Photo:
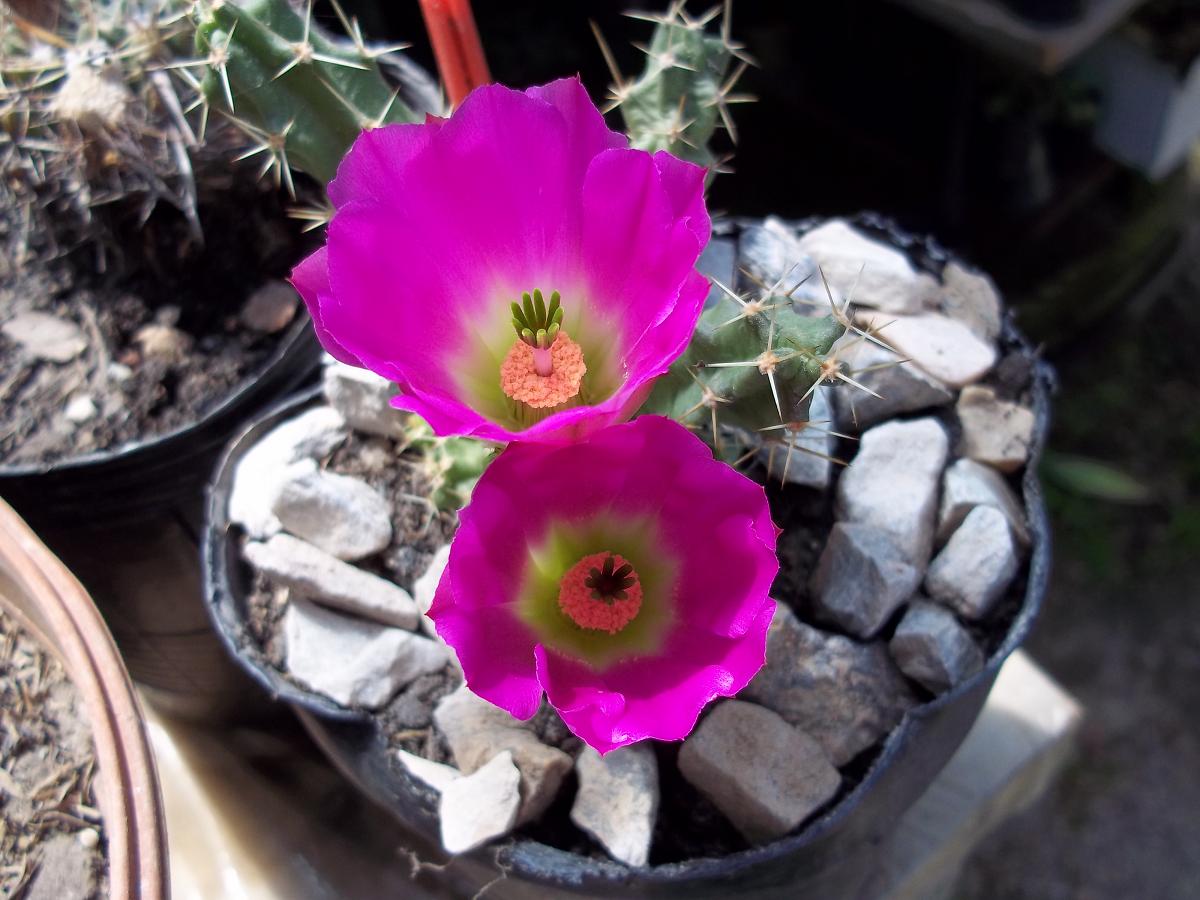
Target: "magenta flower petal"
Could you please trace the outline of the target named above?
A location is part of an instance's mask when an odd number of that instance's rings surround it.
[[[295,267],[290,280],[306,304],[318,339],[328,352],[340,361],[351,365],[362,366],[361,361],[343,347],[327,330],[322,320],[321,305],[323,296],[327,305],[331,304],[328,276],[327,253],[326,248],[320,248]]]
[[[487,468],[464,511],[431,614],[445,641],[456,650],[471,690],[522,718],[534,714],[542,690],[573,732],[602,753],[648,737],[674,741],[688,734],[707,702],[739,692],[764,664],[766,632],[775,606],[767,594],[778,569],[776,535],[763,488],[714,458],[704,442],[669,419],[647,416],[596,432],[585,442],[563,445],[513,443]],[[632,583],[603,581],[601,564],[607,556],[621,559],[608,567],[617,573],[624,560],[632,571]],[[591,571],[591,592],[573,592],[572,573]]]
[[[496,441],[565,442],[632,416],[656,379],[682,351],[695,327],[707,288],[693,267],[711,232],[703,197],[703,169],[669,156],[628,149],[626,137],[609,130],[577,79],[566,79],[520,93],[494,84],[474,91],[450,118],[366,131],[350,149],[328,191],[335,208],[325,248],[298,266],[293,278],[310,308],[321,342],[339,359],[372,369],[398,384],[397,405],[423,415],[438,434],[470,435]],[[574,343],[581,363],[551,389],[528,384],[551,375],[518,358],[511,376],[501,369],[521,344],[510,307],[533,289],[561,294],[562,332],[545,340]]]
[[[704,706],[718,697],[735,695],[744,688],[765,663],[766,634],[774,613],[775,603],[765,598],[746,631],[733,638],[718,638],[703,630],[680,626],[673,632],[658,658],[633,660],[602,674],[540,645],[535,648],[538,681],[570,730],[602,753],[648,737],[663,740],[682,740],[692,731]]]

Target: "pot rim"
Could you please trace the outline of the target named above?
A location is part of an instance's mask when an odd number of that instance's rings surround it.
[[[169,896],[166,832],[157,772],[139,699],[104,621],[83,587],[13,510],[0,499],[0,604],[59,659],[82,699],[95,750],[99,783],[97,792],[106,838],[110,896],[162,900]]]

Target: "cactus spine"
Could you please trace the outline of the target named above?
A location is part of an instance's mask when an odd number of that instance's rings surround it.
[[[327,184],[346,151],[362,130],[394,122],[415,122],[424,117],[403,102],[380,70],[380,58],[399,47],[368,47],[354,23],[343,18],[352,39],[344,42],[327,35],[313,23],[311,2],[300,12],[283,0],[249,0],[240,4],[213,2],[196,6],[196,47],[209,65],[201,85],[209,104],[245,126],[261,142],[253,152],[267,153],[265,168],[274,168],[278,177],[290,179],[290,167],[302,171]]]
[[[695,18],[687,14],[682,0],[674,0],[664,15],[636,15],[656,25],[649,44],[637,45],[647,56],[646,66],[637,80],[625,82],[598,30],[597,37],[614,78],[611,108],[619,107],[633,147],[650,151],[664,150],[717,172],[721,162],[710,145],[716,129],[722,125],[736,143],[736,132],[728,105],[751,100],[749,96],[732,93],[749,60],[729,35],[731,2],[726,1],[719,33],[711,33],[707,28],[717,11]],[[734,58],[742,60],[731,76],[727,73]]]

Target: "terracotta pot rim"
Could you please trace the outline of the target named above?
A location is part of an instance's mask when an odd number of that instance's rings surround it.
[[[83,587],[9,506],[0,499],[0,606],[29,628],[62,663],[81,696],[92,733],[98,766],[98,800],[103,816],[108,853],[109,895],[134,900],[163,900],[169,896],[165,827],[156,770],[138,697],[106,625]]]

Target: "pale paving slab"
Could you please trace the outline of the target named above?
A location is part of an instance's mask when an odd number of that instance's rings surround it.
[[[932,785],[901,820],[895,834],[881,856],[880,870],[864,896],[889,900],[940,900],[953,897],[956,879],[966,858],[997,826],[1033,805],[1049,788],[1073,752],[1075,737],[1084,713],[1080,705],[1022,651],[1016,651],[1004,665],[985,706],[967,738]]]

